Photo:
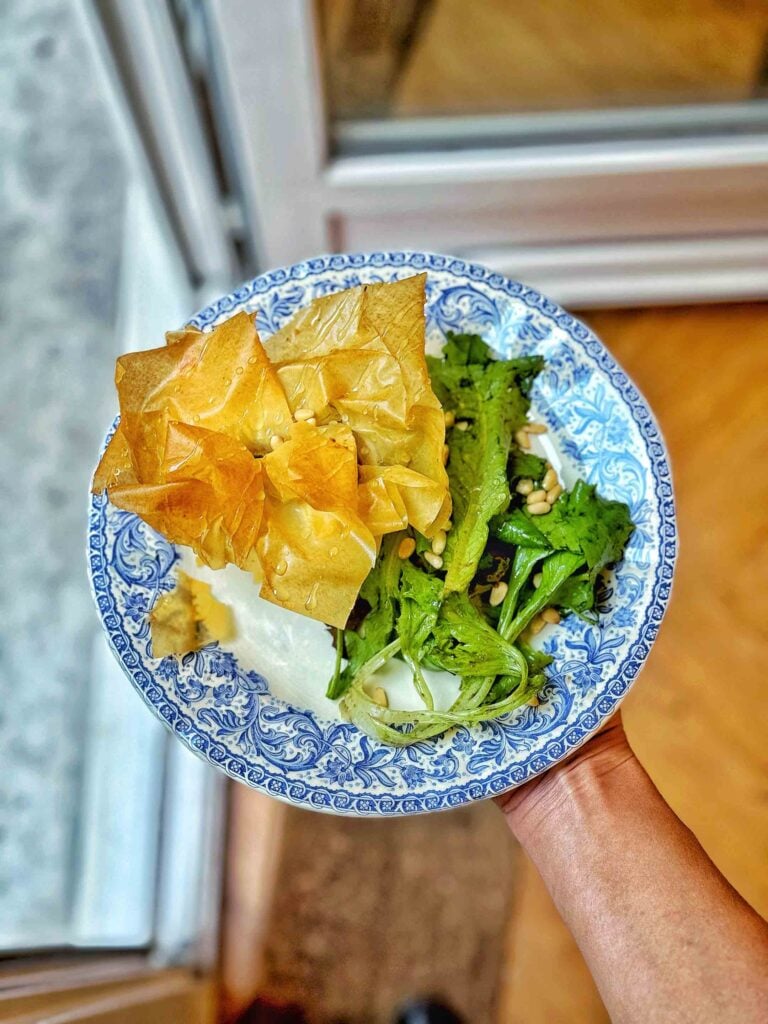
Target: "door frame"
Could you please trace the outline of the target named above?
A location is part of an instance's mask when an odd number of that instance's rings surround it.
[[[315,9],[311,0],[284,0],[279,4],[254,4],[244,0],[207,0],[205,7],[217,85],[220,128],[228,131],[243,196],[247,229],[258,242],[263,266],[281,265],[324,251],[425,247],[480,259],[546,290],[572,306],[768,297],[768,102],[660,110],[655,135],[652,110],[478,120],[465,148],[440,148],[438,119],[432,119],[423,149],[403,151],[402,136],[419,123],[393,122],[387,131],[402,138],[390,152],[372,151],[375,125],[357,122],[340,127],[341,152],[332,151],[324,100]],[[518,130],[505,145],[502,125],[509,132],[516,122]],[[604,121],[603,138],[595,135],[597,119]],[[449,119],[445,131],[457,131],[457,119]],[[553,124],[564,141],[552,142]]]

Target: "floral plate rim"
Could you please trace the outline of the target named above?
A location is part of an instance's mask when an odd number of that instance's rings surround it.
[[[425,252],[399,251],[324,255],[264,273],[203,308],[189,322],[201,327],[275,286],[327,272],[376,268],[406,268],[447,272],[503,292],[551,318],[604,371],[635,422],[646,447],[653,485],[653,495],[661,526],[657,543],[658,562],[653,572],[652,597],[627,654],[605,692],[596,693],[594,701],[566,729],[563,737],[527,754],[524,760],[483,779],[458,778],[453,786],[417,794],[380,793],[351,796],[338,786],[317,786],[272,773],[225,748],[199,729],[167,688],[159,684],[130,643],[106,579],[106,557],[102,545],[105,496],[92,496],[89,508],[88,562],[91,590],[113,654],[148,706],[193,752],[236,779],[288,803],[322,811],[353,816],[394,816],[446,809],[502,793],[546,771],[586,741],[619,706],[647,658],[669,602],[678,544],[672,477],[666,447],[658,425],[644,397],[590,328],[533,288],[476,264],[454,257]],[[116,427],[116,419],[104,443]]]

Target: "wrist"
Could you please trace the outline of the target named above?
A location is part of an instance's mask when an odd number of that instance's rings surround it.
[[[531,782],[496,799],[511,829],[522,845],[527,846],[534,837],[544,836],[551,828],[560,829],[565,824],[600,814],[612,797],[633,787],[644,772],[628,743],[619,717],[567,760]]]

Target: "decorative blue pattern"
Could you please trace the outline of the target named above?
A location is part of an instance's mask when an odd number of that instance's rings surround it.
[[[437,254],[394,252],[319,257],[260,276],[200,312],[191,322],[204,329],[242,308],[257,313],[258,328],[266,335],[275,331],[312,298],[363,282],[389,280],[428,270],[427,315],[429,339],[437,341],[446,329],[478,330],[502,354],[540,352],[548,361],[532,395],[538,418],[545,418],[562,457],[609,496],[629,502],[637,527],[622,563],[606,581],[600,595],[601,623],[593,627],[571,616],[544,643],[555,658],[539,707],[524,707],[509,718],[453,731],[435,741],[401,749],[385,747],[346,723],[324,719],[272,697],[267,680],[216,644],[182,658],[151,658],[146,614],[158,591],[171,586],[175,549],[135,517],[111,506],[102,495],[91,497],[89,520],[89,566],[93,593],[114,654],[146,702],[190,748],[237,779],[287,801],[321,810],[354,815],[397,815],[443,809],[500,793],[542,772],[585,741],[616,708],[647,657],[669,600],[677,543],[671,477],[663,440],[643,397],[590,330],[534,290],[473,264]]]

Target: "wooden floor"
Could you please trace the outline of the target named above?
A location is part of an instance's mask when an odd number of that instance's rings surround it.
[[[624,717],[631,744],[670,805],[692,829],[720,869],[761,914],[768,918],[768,690],[765,671],[768,639],[768,306],[753,305],[594,313],[585,317],[645,393],[659,419],[671,453],[679,518],[680,553],[671,607],[652,655],[625,704]],[[576,951],[532,867],[526,867],[509,929],[508,952],[500,988],[499,1021],[532,1024],[593,1024],[607,1020]],[[553,963],[552,977],[564,977],[564,984],[553,986],[534,966],[544,958]]]
[[[451,1000],[469,1024],[600,1024],[608,1019],[579,955],[532,867],[507,836],[494,808],[486,805],[408,822],[353,822],[285,809],[237,786],[225,921],[224,988],[230,1014],[259,994],[278,1004],[298,1003],[309,1021],[388,1022],[395,1004],[408,995],[434,993]],[[679,512],[681,552],[671,609],[649,662],[625,704],[625,719],[631,743],[668,801],[700,839],[718,866],[759,912],[768,918],[768,590],[768,306],[747,305],[596,313],[585,316],[647,396],[660,421],[671,452]],[[264,835],[274,835],[280,848],[265,851]]]

